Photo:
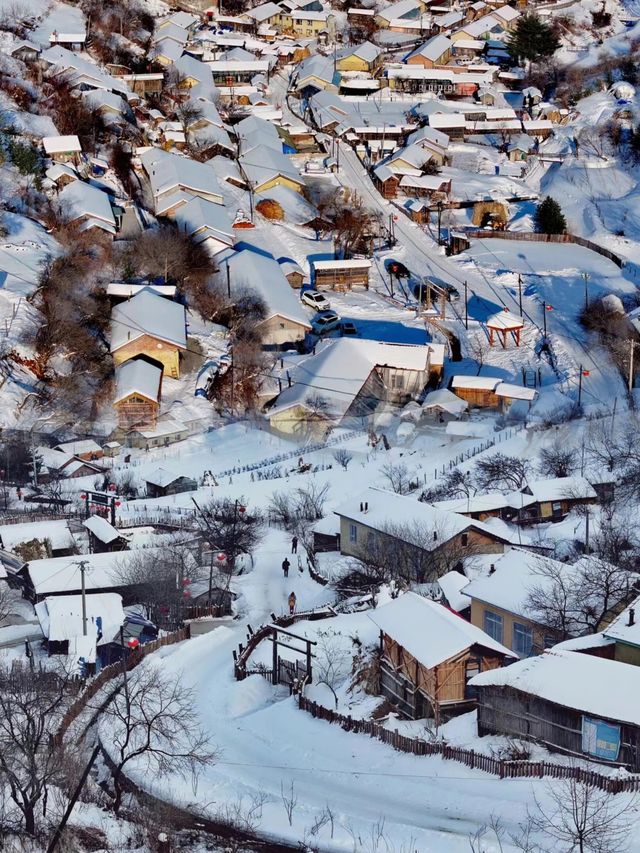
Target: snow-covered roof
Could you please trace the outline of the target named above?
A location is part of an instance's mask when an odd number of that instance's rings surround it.
[[[443,35],[436,35],[421,45],[405,57],[405,62],[415,56],[420,56],[436,62],[441,56],[451,49],[453,44],[450,39]]]
[[[355,493],[335,510],[337,515],[356,521],[364,526],[383,532],[393,529],[394,535],[411,544],[417,545],[423,550],[434,550],[453,537],[469,529],[478,530],[493,538],[497,538],[507,543],[514,541],[514,536],[505,528],[496,533],[487,523],[474,520],[458,514],[442,510],[409,496],[400,495],[383,489],[370,487],[360,493]],[[366,510],[360,510],[361,506],[367,506]]]
[[[571,577],[579,577],[579,572],[574,566],[554,560],[548,557],[517,548],[513,548],[505,554],[497,556],[493,561],[494,571],[487,576],[478,578],[470,582],[464,592],[469,597],[517,615],[536,620],[534,615],[527,606],[527,599],[533,589],[553,589],[555,581],[554,577],[558,575],[566,577],[569,584]]]
[[[365,258],[360,259],[322,260],[313,260],[313,266],[316,271],[328,271],[350,269],[369,269],[372,265],[372,261]]]
[[[163,371],[161,367],[141,358],[134,358],[126,361],[116,369],[116,391],[114,399],[114,404],[123,400],[132,394],[138,394],[154,402],[159,402]]]
[[[238,161],[253,188],[259,191],[260,186],[280,175],[302,186],[304,182],[297,167],[282,151],[278,151],[270,145],[259,144],[252,148],[247,154],[243,154]]]
[[[180,349],[186,349],[186,326],[184,306],[166,299],[145,288],[129,300],[114,307],[111,316],[111,352],[115,351],[129,342],[148,335],[174,345]]]
[[[524,326],[524,322],[523,318],[511,313],[507,308],[493,314],[487,318],[486,323],[487,327],[496,329],[505,330],[519,329]]]
[[[440,191],[449,184],[449,180],[441,176],[423,175],[414,176],[409,174],[404,174],[400,181],[400,187],[413,187],[435,192]]]
[[[452,415],[458,415],[465,411],[468,407],[467,402],[463,400],[446,388],[442,388],[429,392],[426,396],[423,403],[423,409],[428,410],[434,408],[440,408]]]
[[[75,181],[66,185],[60,192],[58,196],[58,201],[64,214],[72,221],[82,218],[86,218],[98,224],[110,233],[116,234],[115,220],[109,196],[96,187],[82,181]]]
[[[149,558],[162,553],[161,547],[135,551],[108,552],[97,554],[86,554],[75,557],[60,557],[28,561],[28,572],[38,596],[57,593],[68,594],[81,589],[80,560],[86,561],[85,582],[86,590],[124,586],[121,572],[129,564],[140,558],[141,554]]]
[[[42,138],[42,143],[45,153],[49,155],[59,153],[78,153],[82,151],[82,147],[79,139],[77,135],[65,135],[61,136],[51,136]]]
[[[327,416],[336,419],[343,417],[373,370],[377,366],[387,366],[414,371],[427,371],[432,350],[436,345],[409,345],[391,344],[362,339],[339,338],[325,343],[316,352],[299,362],[291,373],[292,385],[283,390],[269,414],[271,416],[285,409],[299,405],[304,407],[310,399],[320,396],[327,402]]]
[[[468,390],[485,390],[494,391],[501,380],[495,377],[490,377],[458,375],[452,378],[451,383],[451,388],[458,388]]]
[[[285,220],[293,224],[304,226],[311,222],[317,217],[318,213],[317,209],[301,194],[289,187],[282,185],[276,185],[263,192],[262,195],[264,199],[272,200],[279,204],[283,211]]]
[[[180,478],[182,475],[169,471],[164,468],[160,467],[145,476],[145,481],[161,488],[164,488]]]
[[[200,19],[197,15],[184,11],[177,11],[164,20],[159,22],[156,29],[162,29],[167,23],[172,23],[185,29],[189,29],[196,26],[200,23]]]
[[[257,22],[263,22],[275,17],[279,16],[284,13],[280,6],[273,2],[267,2],[253,8],[244,13],[244,17],[250,18]]]
[[[198,197],[193,197],[190,201],[177,209],[174,218],[180,229],[193,238],[198,243],[211,235],[228,246],[234,246],[235,236],[227,210],[224,206]]]
[[[83,612],[81,595],[56,595],[48,598],[36,605],[36,610],[44,635],[51,641],[60,642],[83,636]],[[122,597],[116,593],[86,594],[85,601],[87,624],[87,636],[95,643],[99,630],[102,636],[97,645],[112,642],[124,622],[125,616],[122,606]]]
[[[595,499],[597,495],[596,491],[584,477],[578,476],[529,481],[528,488],[535,500],[539,502],[560,501],[564,499]]]
[[[106,291],[108,296],[117,297],[122,297],[128,299],[146,288],[165,297],[173,299],[177,293],[177,289],[175,285],[157,285],[149,283],[110,282],[107,286]]]
[[[225,262],[229,267],[232,292],[238,293],[242,290],[252,290],[263,299],[267,308],[267,315],[265,320],[278,315],[311,330],[311,326],[306,313],[297,295],[292,289],[277,261],[272,256],[268,256],[246,249],[230,255]]]
[[[438,603],[410,591],[369,614],[369,618],[388,636],[400,645],[420,663],[431,669],[457,656],[473,646],[478,645],[510,658],[517,657],[515,653],[493,639],[480,629]]]
[[[54,449],[76,456],[88,453],[101,453],[101,447],[94,439],[84,439],[82,440],[75,440],[56,445]]]
[[[435,502],[434,506],[444,510],[465,514],[466,513],[489,512],[513,506],[509,495],[505,495],[499,492],[495,492],[490,494],[480,495],[475,495],[467,497],[459,497],[447,500]]]
[[[420,3],[415,0],[398,0],[398,2],[393,3],[383,9],[378,11],[377,15],[385,20],[390,21],[396,19],[402,18],[420,9]]]
[[[363,44],[355,45],[343,52],[339,59],[343,59],[352,56],[356,57],[370,63],[375,61],[381,54],[382,50],[379,46],[375,45],[369,41],[365,41]]]
[[[406,140],[407,146],[420,145],[422,146],[432,144],[444,150],[448,147],[450,139],[445,133],[426,125],[409,134]]]
[[[59,45],[55,45],[42,52],[40,59],[48,65],[55,66],[54,73],[66,72],[73,85],[83,84],[95,88],[102,88],[122,93],[126,97],[131,94],[126,84],[122,79],[108,74],[97,65]]]
[[[72,549],[75,544],[66,520],[50,520],[52,521],[30,522],[0,526],[0,541],[4,549],[12,550],[17,546],[35,539],[42,542],[46,539],[50,542],[53,550]]]
[[[636,599],[611,622],[602,633],[608,640],[620,642],[629,645],[640,646],[640,597]],[[633,618],[631,618],[631,612],[633,609]]]
[[[437,582],[449,604],[452,609],[459,612],[469,607],[470,602],[468,597],[462,592],[469,583],[469,579],[463,574],[457,571],[449,571],[440,577]]]
[[[538,390],[509,383],[500,382],[493,391],[497,396],[516,400],[533,401],[538,395]]]
[[[151,56],[154,58],[162,57],[174,63],[183,55],[183,44],[179,43],[171,38],[164,38],[157,42],[152,49]]]
[[[106,544],[109,544],[118,539],[120,535],[116,528],[105,519],[97,515],[93,515],[83,521],[83,526],[93,534],[97,539]]]
[[[222,204],[224,200],[214,170],[204,164],[179,154],[167,152],[159,148],[151,148],[141,154],[140,159],[150,181],[153,193],[156,198],[161,195],[178,188],[189,191],[195,194],[205,194]]]
[[[470,680],[470,686],[481,688],[487,686],[505,686],[590,715],[627,723],[636,726],[640,725],[640,707],[637,698],[640,693],[640,667],[574,651],[550,650],[541,655],[517,662],[507,667],[481,673]]]

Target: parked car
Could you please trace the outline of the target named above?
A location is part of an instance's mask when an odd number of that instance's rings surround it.
[[[410,270],[402,263],[394,259],[389,259],[385,261],[385,267],[388,273],[396,277],[397,279],[410,277]]]
[[[301,301],[307,305],[313,308],[317,311],[324,311],[330,309],[330,300],[320,292],[313,290],[306,290],[301,295]]]
[[[357,327],[353,322],[349,321],[342,321],[340,324],[340,330],[342,335],[357,335]]]
[[[430,282],[429,278],[424,278],[421,282],[417,282],[413,285],[412,290],[415,299],[423,303],[427,303],[429,298],[429,290],[431,290],[430,298],[432,303],[437,302],[440,297],[440,290],[444,290],[448,301],[456,300],[460,298],[460,293],[454,286],[441,280]],[[434,286],[430,288],[430,284]]]
[[[334,311],[324,311],[317,314],[313,319],[311,324],[313,332],[318,335],[323,335],[338,328],[340,324],[340,316]]]

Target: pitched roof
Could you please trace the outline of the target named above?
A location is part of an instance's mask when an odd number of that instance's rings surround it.
[[[42,144],[46,154],[77,152],[82,152],[82,147],[79,139],[77,135],[65,135],[63,136],[55,136],[43,137]]]
[[[211,235],[229,246],[234,246],[235,236],[227,210],[224,206],[215,203],[198,197],[194,197],[184,205],[177,209],[174,218],[181,230],[199,242]]]
[[[415,56],[420,56],[433,61],[438,60],[443,54],[451,49],[453,44],[450,39],[443,35],[436,35],[421,45],[405,57],[405,62]]]
[[[471,679],[469,683],[474,687],[497,686],[506,686],[560,705],[602,718],[629,723],[635,726],[640,726],[640,707],[637,698],[640,693],[640,667],[575,651],[557,650],[552,649],[539,656],[531,657],[504,668],[483,672]]]
[[[142,164],[149,178],[154,196],[157,197],[174,189],[181,188],[189,191],[193,194],[203,193],[219,198],[223,203],[223,197],[214,171],[207,165],[178,154],[164,151],[159,148],[150,148],[140,156]]]
[[[132,358],[116,368],[116,391],[114,399],[115,404],[125,399],[132,394],[138,394],[154,402],[159,401],[163,371],[161,367],[153,364],[141,358]]]
[[[109,197],[99,189],[87,183],[78,180],[68,184],[61,190],[58,196],[58,200],[65,215],[69,217],[70,221],[74,221],[80,218],[87,217],[98,222],[103,227],[111,233],[115,234],[116,230],[112,206]]]
[[[480,629],[472,625],[440,604],[408,591],[402,596],[370,613],[369,617],[383,632],[394,640],[419,662],[428,668],[432,668],[457,656],[474,645],[479,645],[506,657],[518,657],[515,653],[493,639]]]
[[[111,316],[111,352],[115,351],[126,344],[143,336],[148,335],[174,345],[180,349],[186,349],[186,331],[184,306],[166,299],[147,289],[143,289],[129,300],[114,307]]]
[[[304,181],[295,165],[282,151],[278,151],[272,147],[264,144],[259,144],[251,149],[248,153],[241,156],[239,162],[248,179],[256,190],[260,186],[278,175],[285,177],[303,186]]]
[[[49,597],[35,607],[44,634],[51,641],[64,641],[83,636],[83,604],[81,595],[61,595]],[[87,636],[96,639],[100,627],[102,636],[98,645],[113,641],[125,619],[125,615],[122,606],[122,597],[116,593],[86,594],[85,601],[87,624]]]
[[[118,530],[105,519],[97,515],[93,515],[83,521],[83,526],[88,530],[100,541],[106,544],[116,541],[120,536]]]

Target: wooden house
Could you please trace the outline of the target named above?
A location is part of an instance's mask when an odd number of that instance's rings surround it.
[[[10,49],[9,54],[14,58],[26,63],[35,62],[39,57],[42,51],[41,47],[27,40],[22,40]]]
[[[506,668],[476,675],[469,683],[477,698],[479,736],[498,735],[535,741],[551,750],[615,766],[621,766],[632,772],[640,771],[640,714],[636,697],[640,694],[640,669],[618,661],[576,651],[557,649],[548,651],[542,655],[517,662]]]
[[[443,35],[436,35],[417,48],[406,57],[404,61],[410,65],[416,65],[425,68],[434,68],[438,66],[446,65],[451,57],[452,43],[449,38]]]
[[[161,364],[151,362],[141,357],[136,357],[125,362],[116,369],[116,392],[113,404],[118,416],[118,424],[121,429],[128,429],[137,425],[155,426],[160,406],[162,379],[163,369]]]
[[[315,289],[329,288],[333,290],[344,291],[351,290],[353,286],[362,286],[368,289],[369,285],[369,274],[371,266],[371,261],[367,259],[351,259],[347,260],[313,261],[313,281]]]
[[[494,377],[470,376],[453,376],[449,388],[459,397],[467,402],[469,407],[490,408],[505,410],[515,401],[524,401],[530,404],[537,396],[537,390],[514,385],[509,383],[505,383]]]
[[[303,271],[299,264],[290,258],[282,257],[277,259],[285,276],[291,287],[297,290],[301,289],[304,282],[305,276]]]
[[[101,459],[104,455],[104,451],[98,443],[91,439],[86,439],[82,440],[76,440],[56,445],[54,449],[71,455],[83,461],[93,461]]]
[[[53,557],[73,555],[78,550],[67,520],[51,520],[30,523],[27,519],[24,523],[0,525],[0,548],[21,555],[26,559],[26,554],[46,556]]]
[[[79,139],[77,135],[66,135],[64,136],[56,136],[44,137],[42,140],[42,145],[45,155],[50,158],[53,162],[61,164],[68,163],[78,164],[82,151],[82,147]]]
[[[83,521],[83,526],[87,529],[89,537],[90,553],[100,553],[116,551],[122,551],[128,549],[128,541],[113,525],[100,515],[93,515]]]
[[[373,171],[373,182],[380,193],[385,199],[393,199],[397,196],[401,178],[401,174],[395,173],[385,164],[379,164]]]
[[[523,496],[522,505],[519,509],[519,523],[559,522],[563,520],[574,507],[585,505],[597,504],[598,498],[596,490],[584,477],[573,476],[569,477],[530,481],[522,491]]]
[[[146,476],[146,489],[148,497],[163,497],[169,495],[176,494],[188,491],[195,491],[198,487],[196,480],[185,476],[175,474],[163,468],[159,468],[151,474]]]
[[[507,660],[516,657],[510,650],[442,605],[408,591],[397,599],[373,611],[370,618],[380,629],[380,691],[404,715],[414,719],[434,717],[437,725],[456,715],[470,710],[474,705],[474,695],[468,686],[470,679],[481,673],[502,667]]]
[[[340,520],[340,541],[342,554],[359,558],[365,553],[393,565],[398,574],[413,582],[434,581],[440,575],[461,565],[466,558],[483,554],[503,554],[515,541],[509,532],[496,532],[494,528],[456,513],[444,511],[414,498],[371,487],[363,492],[352,496],[335,510]]]
[[[127,431],[123,437],[127,447],[147,450],[154,447],[165,447],[189,437],[189,428],[183,423],[172,418],[160,415],[155,426],[139,426]]]
[[[111,315],[111,335],[110,348],[116,367],[133,358],[144,356],[154,362],[161,364],[166,375],[173,378],[180,378],[180,354],[187,349],[186,322],[185,309],[183,305],[168,300],[148,289],[143,289],[126,302],[115,306]]]

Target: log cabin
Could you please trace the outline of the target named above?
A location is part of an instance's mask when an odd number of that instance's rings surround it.
[[[442,605],[410,591],[388,604],[373,611],[370,618],[380,629],[380,690],[402,714],[414,719],[433,717],[437,725],[474,707],[475,701],[473,693],[468,686],[469,680],[479,673],[502,667],[508,661],[518,656]]]

